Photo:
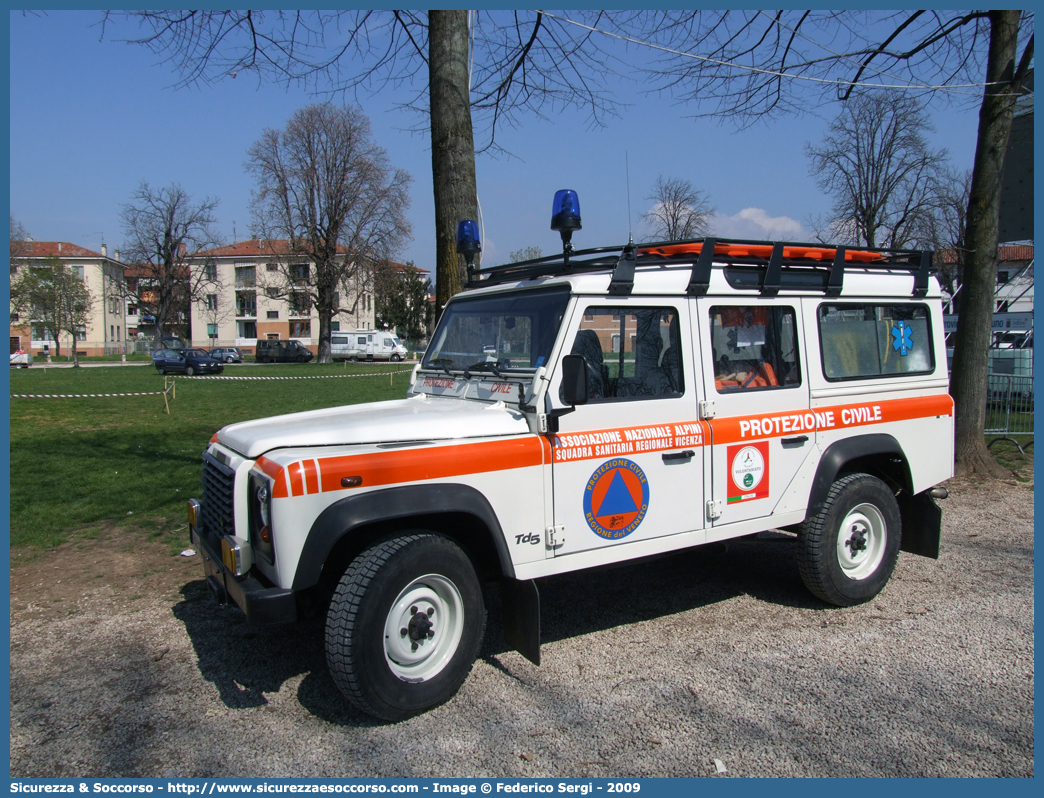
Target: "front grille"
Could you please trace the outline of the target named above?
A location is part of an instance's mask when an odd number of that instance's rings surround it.
[[[229,467],[219,462],[207,452],[203,453],[203,473],[202,528],[209,540],[216,542],[221,536],[234,534],[234,486],[235,472]]]

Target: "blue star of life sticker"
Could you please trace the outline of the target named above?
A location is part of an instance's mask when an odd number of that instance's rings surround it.
[[[904,321],[899,321],[891,330],[893,349],[899,352],[900,356],[906,356],[912,348],[913,344],[913,337],[912,328]]]

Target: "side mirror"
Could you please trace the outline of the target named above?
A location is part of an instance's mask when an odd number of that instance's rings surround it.
[[[586,404],[589,399],[586,362],[581,354],[570,354],[562,357],[562,394],[565,402],[572,406]]]

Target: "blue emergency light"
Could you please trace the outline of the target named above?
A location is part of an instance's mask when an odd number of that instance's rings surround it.
[[[565,234],[582,228],[581,222],[580,209],[577,193],[572,190],[558,190],[555,195],[553,205],[553,213],[551,223],[551,230],[562,232],[564,241],[568,240]]]
[[[577,193],[572,190],[565,189],[556,191],[554,200],[551,224],[551,229],[559,232],[563,243],[563,259],[564,265],[568,264],[569,257],[573,250],[571,241],[572,231],[582,229],[579,201]]]

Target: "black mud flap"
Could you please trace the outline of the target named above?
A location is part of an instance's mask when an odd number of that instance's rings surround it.
[[[902,529],[901,550],[910,553],[935,559],[939,558],[942,512],[927,490],[914,496],[901,496],[897,497],[901,515]]]
[[[535,665],[540,665],[540,600],[538,588],[534,580],[520,580],[505,578],[500,582],[502,601],[502,609],[505,641],[509,646]]]

